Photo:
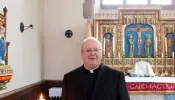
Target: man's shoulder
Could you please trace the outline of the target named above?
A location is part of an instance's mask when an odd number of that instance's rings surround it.
[[[65,76],[71,76],[76,74],[81,70],[82,66],[79,67],[74,69],[66,73]]]

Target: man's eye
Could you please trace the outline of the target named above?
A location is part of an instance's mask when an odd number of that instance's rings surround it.
[[[86,50],[87,52],[91,52],[91,50]]]
[[[100,50],[96,49],[93,51],[97,52]]]

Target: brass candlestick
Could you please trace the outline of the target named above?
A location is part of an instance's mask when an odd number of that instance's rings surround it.
[[[160,74],[157,72],[157,55],[156,55],[156,57],[155,57],[156,59],[155,59],[155,76],[158,76]],[[157,54],[157,53],[156,53]]]
[[[162,60],[162,66],[161,75],[159,76],[165,76],[164,71],[164,59],[163,56],[161,62]]]
[[[166,52],[165,61],[165,76],[168,76],[169,75],[167,71],[167,57],[168,57]]]
[[[123,69],[124,75],[126,75],[125,70],[125,55],[123,53],[122,59],[123,57],[122,61],[123,59]]]
[[[174,77],[175,76],[175,72],[174,61],[174,56],[172,56],[173,64],[173,71],[171,76]]]

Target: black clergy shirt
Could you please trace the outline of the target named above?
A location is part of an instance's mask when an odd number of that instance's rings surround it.
[[[93,73],[89,72],[91,71],[84,68],[85,74],[85,85],[87,97],[87,100],[90,100],[94,91],[95,85],[97,78],[98,73],[100,69],[100,65],[97,69],[93,70]]]

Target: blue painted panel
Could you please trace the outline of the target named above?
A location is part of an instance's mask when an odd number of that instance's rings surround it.
[[[129,48],[128,35],[131,34],[132,34],[132,35],[134,42],[134,46],[135,44],[134,49],[134,57],[137,57],[138,52],[137,45],[137,39],[138,37],[136,31],[128,31],[127,28],[137,28],[137,24],[131,24],[127,26],[126,26],[124,34],[125,48],[125,56],[128,57],[129,53]],[[153,30],[152,26],[151,26],[147,24],[140,24],[141,26],[141,28],[151,28],[151,30],[146,31],[142,31],[141,34],[142,43],[141,46],[141,56],[144,57],[145,57],[144,48],[144,42],[146,38],[146,34],[149,34],[150,36],[151,42],[149,50],[150,52],[150,56],[153,57],[154,57],[154,37]]]
[[[164,95],[164,99],[167,100],[175,100],[175,95],[173,94],[166,94],[168,95]]]

